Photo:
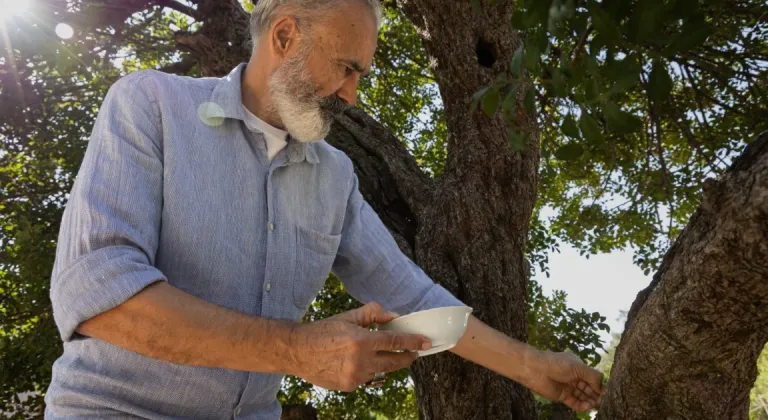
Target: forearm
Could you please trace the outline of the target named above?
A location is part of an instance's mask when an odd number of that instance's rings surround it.
[[[119,306],[94,317],[80,324],[77,332],[83,335],[100,339],[120,347],[154,358],[180,364],[271,373],[290,373],[290,339],[294,324],[251,316],[207,302],[184,292],[164,282],[156,282]]]
[[[526,344],[508,337],[485,324],[471,315],[466,331],[457,345],[450,351],[468,360],[485,367],[503,376],[511,379],[525,386],[529,386],[530,380],[534,375],[542,373],[540,351]]]

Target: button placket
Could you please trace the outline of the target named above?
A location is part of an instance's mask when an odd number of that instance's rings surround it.
[[[271,312],[270,308],[274,305],[269,296],[272,287],[272,283],[270,274],[272,265],[275,263],[274,260],[273,250],[275,245],[274,241],[278,240],[277,236],[273,234],[276,230],[274,202],[273,197],[273,177],[276,171],[283,166],[285,166],[284,162],[279,162],[280,154],[269,168],[267,175],[266,192],[267,214],[267,238],[266,251],[267,255],[265,267],[265,274],[262,285],[263,295],[261,309],[261,316],[269,316]]]

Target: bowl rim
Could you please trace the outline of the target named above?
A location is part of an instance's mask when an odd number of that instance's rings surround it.
[[[404,315],[398,317],[383,325],[391,324],[397,321],[412,317],[415,317],[427,313],[432,312],[445,311],[450,309],[454,310],[459,308],[464,310],[465,314],[472,314],[473,308],[469,306],[465,305],[452,305],[454,306],[449,306],[433,308],[425,310],[419,311]]]

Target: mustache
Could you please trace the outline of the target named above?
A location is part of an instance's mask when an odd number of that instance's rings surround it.
[[[334,115],[339,115],[345,112],[344,111],[350,107],[344,100],[335,95],[331,95],[322,99],[319,104],[320,108]]]

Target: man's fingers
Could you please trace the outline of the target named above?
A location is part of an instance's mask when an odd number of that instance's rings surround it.
[[[398,314],[385,310],[381,305],[375,302],[371,302],[359,308],[349,312],[352,317],[353,322],[362,327],[367,327],[373,324],[384,324],[398,317]]]
[[[580,379],[586,382],[592,389],[598,393],[602,393],[603,389],[602,384],[603,380],[602,375],[598,370],[591,368],[583,364],[578,370],[577,375]]]
[[[590,398],[594,400],[600,397],[600,394],[596,391],[587,383],[583,381],[579,381],[577,385],[577,388],[581,390],[583,392]]]
[[[564,404],[570,408],[575,411],[579,411],[579,404],[582,402],[578,400],[578,399],[571,395],[566,398],[566,399],[562,401],[563,403]]]
[[[371,332],[373,339],[373,350],[378,351],[411,351],[426,350],[432,347],[430,340],[425,337],[420,335],[400,333],[389,331],[375,331]]]
[[[393,372],[410,366],[418,357],[417,353],[413,352],[402,352],[398,353],[382,351],[375,356],[374,368],[376,372]]]
[[[599,404],[592,400],[581,400],[573,396],[570,396],[562,402],[568,407],[577,412],[584,412],[599,407]]]

